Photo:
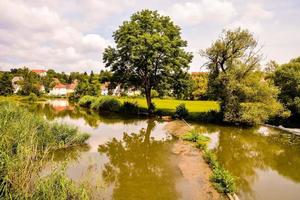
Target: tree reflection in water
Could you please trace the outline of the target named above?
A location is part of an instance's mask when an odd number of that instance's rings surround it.
[[[106,163],[102,174],[105,181],[110,184],[114,184],[113,199],[176,199],[177,195],[175,185],[175,175],[170,160],[170,150],[171,140],[156,140],[151,136],[151,132],[155,127],[155,121],[151,120],[148,120],[147,129],[141,129],[139,133],[124,133],[122,141],[115,138],[105,144],[99,146],[98,150],[101,154],[105,154],[109,158],[109,162]]]
[[[202,133],[212,133],[219,132],[219,138],[218,145],[214,150],[219,160],[224,166],[228,170],[237,177],[239,189],[244,193],[246,199],[253,199],[255,195],[253,188],[254,182],[261,181],[257,170],[265,171],[274,170],[283,178],[288,179],[294,182],[300,182],[300,173],[299,169],[300,165],[300,137],[273,129],[267,129],[270,134],[264,135],[260,133],[257,128],[246,129],[230,127],[223,127],[212,125],[206,125],[204,126],[198,126]],[[272,187],[272,183],[270,183],[270,187]]]

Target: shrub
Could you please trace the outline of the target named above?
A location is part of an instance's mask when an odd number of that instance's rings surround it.
[[[210,138],[204,135],[199,134],[197,138],[196,145],[196,147],[202,149],[206,149],[207,147],[207,145],[210,140]]]
[[[184,103],[179,104],[176,108],[175,115],[175,116],[181,119],[184,118],[186,118],[189,114],[188,109],[186,108]]]
[[[182,139],[185,140],[193,142],[196,142],[198,138],[198,134],[199,135],[195,129],[191,130],[191,131],[187,133],[182,136]]]
[[[36,94],[34,93],[30,93],[28,97],[27,98],[28,101],[34,102],[38,100],[38,98]]]
[[[213,169],[219,166],[219,162],[218,164],[216,156],[212,151],[206,149],[205,151],[204,149],[204,154],[203,156],[204,160],[208,163],[211,168]]]
[[[234,178],[228,171],[221,167],[217,167],[213,169],[213,173],[211,177],[212,182],[213,182],[215,187],[219,192],[226,193],[232,193],[236,191],[235,180]]]
[[[45,158],[49,151],[70,146],[70,145],[81,144],[85,142],[88,137],[88,134],[81,134],[76,128],[65,125],[53,124],[48,122],[42,117],[31,113],[23,108],[19,107],[14,104],[1,103],[0,106],[0,162],[0,199],[32,199],[32,196],[35,192],[35,183],[40,180],[39,173],[44,163],[42,158]],[[57,186],[49,185],[48,187],[54,188]],[[57,183],[55,181],[50,183],[52,184]],[[38,199],[46,199],[44,198],[35,198]]]
[[[79,99],[79,100],[78,104],[83,107],[90,108],[92,103],[95,101],[96,97],[87,95],[82,97]]]
[[[91,107],[99,112],[118,112],[120,109],[121,105],[120,101],[113,97],[99,97],[92,103]]]
[[[39,180],[36,186],[36,190],[34,192],[32,199],[70,199],[87,200],[90,198],[89,197],[86,191],[82,186],[80,187],[76,186],[74,182],[68,178],[67,177],[62,171],[56,171],[47,177],[43,178]]]
[[[120,110],[120,112],[127,114],[137,114],[139,112],[139,108],[137,102],[131,102],[125,101],[121,107]]]

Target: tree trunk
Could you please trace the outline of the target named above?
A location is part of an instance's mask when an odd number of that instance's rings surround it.
[[[151,104],[152,103],[151,98],[151,88],[150,88],[146,86],[145,91],[146,98],[147,102],[148,110],[149,113],[153,113],[154,110],[152,109],[154,109]]]

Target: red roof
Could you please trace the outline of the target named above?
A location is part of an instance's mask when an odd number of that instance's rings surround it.
[[[76,88],[76,84],[72,83],[73,84],[67,84],[66,87],[68,89],[75,89]]]
[[[70,84],[64,84],[58,83],[53,87],[59,89],[63,88],[70,89],[75,89],[77,84],[74,83]]]
[[[58,89],[62,88],[66,88],[68,87],[64,84],[59,83],[55,85],[54,88],[58,88]]]
[[[32,72],[38,73],[42,73],[47,72],[47,70],[37,69],[33,69]]]

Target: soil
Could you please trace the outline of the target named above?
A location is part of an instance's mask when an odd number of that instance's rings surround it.
[[[176,158],[177,165],[184,179],[185,184],[189,186],[188,190],[190,191],[190,195],[189,199],[196,200],[212,200],[227,199],[222,194],[218,193],[209,180],[209,178],[212,172],[208,165],[205,161],[202,156],[202,152],[197,148],[193,147],[191,143],[180,140],[177,140],[172,148],[172,152],[177,155]],[[168,123],[165,127],[165,129],[168,133],[173,135],[177,137],[188,132],[191,128],[186,124],[182,121],[177,120]]]

